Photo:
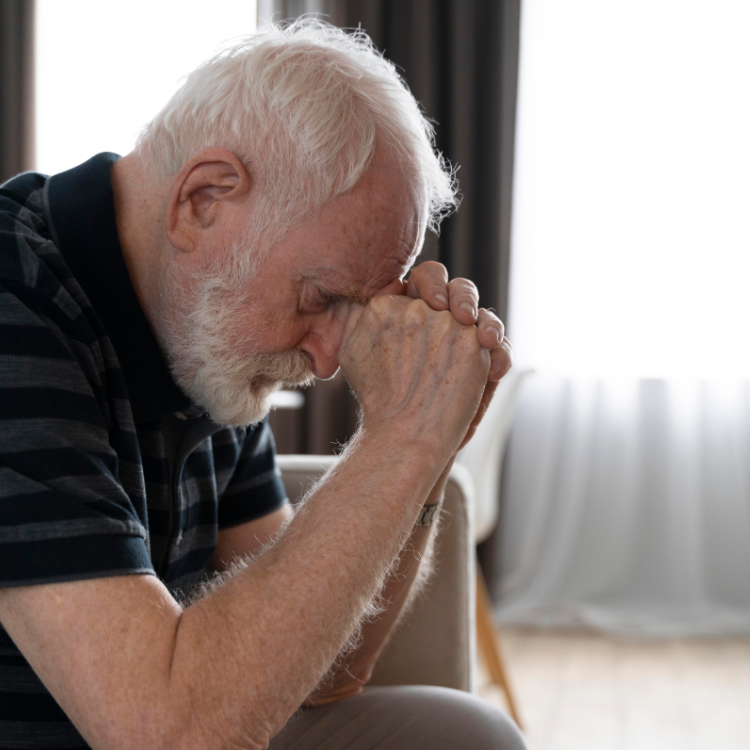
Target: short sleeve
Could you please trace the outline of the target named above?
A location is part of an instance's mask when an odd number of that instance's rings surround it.
[[[97,360],[96,351],[83,336],[69,335],[75,323],[52,304],[24,286],[17,288],[7,282],[0,289],[0,588],[136,573],[154,573],[149,553],[145,500],[126,492],[119,478],[123,471],[132,471],[124,459],[137,459],[137,440],[116,413],[119,405],[106,381],[109,368]],[[0,252],[9,252],[5,242]]]
[[[284,506],[288,501],[275,458],[276,453],[273,435],[267,419],[247,431],[235,470],[229,483],[219,502],[219,528],[227,528],[260,518]]]

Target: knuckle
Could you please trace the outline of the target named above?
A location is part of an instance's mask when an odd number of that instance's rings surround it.
[[[409,279],[424,289],[425,286],[441,288],[446,285],[448,278],[447,270],[441,263],[434,261],[426,261],[413,269]]]
[[[496,333],[499,341],[502,342],[504,335],[504,325],[498,318],[494,317],[483,318],[479,324],[482,329],[492,333]]]
[[[423,273],[427,273],[439,276],[443,278],[447,278],[447,270],[444,265],[436,261],[426,261],[419,265],[416,270],[420,269]]]
[[[493,311],[486,308],[480,308],[479,312],[482,318],[493,324],[498,325],[504,329],[504,324],[499,318]]]
[[[446,310],[435,313],[436,325],[441,332],[446,335],[450,333],[458,328],[463,326],[456,321],[453,315],[450,311]]]
[[[475,284],[471,280],[464,278],[456,278],[450,282],[450,286],[459,294],[467,294],[478,298],[478,290]]]
[[[368,308],[373,314],[380,315],[390,313],[393,307],[393,302],[388,295],[379,295],[372,298],[369,303]]]
[[[386,295],[379,295],[374,297],[370,300],[369,307],[373,310],[379,310],[384,308],[388,303],[388,299]]]
[[[422,325],[430,311],[430,309],[426,302],[420,299],[415,299],[409,301],[404,314],[408,322]]]

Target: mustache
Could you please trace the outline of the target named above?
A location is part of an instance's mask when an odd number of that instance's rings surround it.
[[[251,358],[252,364],[248,363],[253,372],[253,376],[250,383],[251,387],[258,388],[273,386],[302,386],[309,385],[314,379],[309,359],[303,352],[297,349],[273,354],[261,354]]]

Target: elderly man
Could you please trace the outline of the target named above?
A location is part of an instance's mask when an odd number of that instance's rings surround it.
[[[105,153],[60,176],[20,175],[0,189],[0,383],[3,393],[0,574],[0,746],[18,748],[249,748],[523,748],[519,734],[502,713],[468,695],[436,688],[363,688],[383,645],[421,575],[445,482],[457,450],[470,438],[511,358],[500,321],[478,307],[474,285],[460,278],[449,283],[442,265],[422,264],[404,281],[426,232],[454,202],[452,179],[433,149],[429,127],[390,65],[374,53],[364,35],[350,36],[319,23],[267,29],[198,69],[142,134],[135,152],[121,158]],[[264,418],[274,388],[332,376],[341,366],[361,405],[360,427],[335,468],[292,514],[275,470],[273,441]]]

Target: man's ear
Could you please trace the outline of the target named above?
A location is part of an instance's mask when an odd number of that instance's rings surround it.
[[[167,204],[166,217],[166,233],[171,244],[178,250],[192,252],[198,244],[201,235],[212,231],[226,215],[228,209],[245,201],[249,195],[251,184],[250,176],[242,162],[233,154],[225,149],[209,148],[198,153],[185,164],[172,182]]]

